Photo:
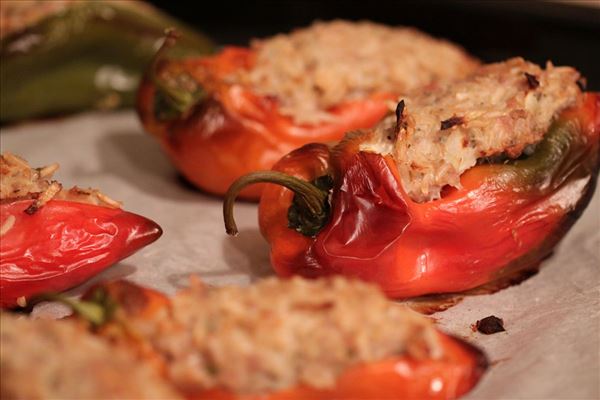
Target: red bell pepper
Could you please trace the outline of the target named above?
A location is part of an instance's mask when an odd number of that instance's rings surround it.
[[[405,298],[435,293],[462,292],[538,266],[568,230],[588,203],[594,189],[598,172],[600,124],[600,95],[587,93],[578,106],[563,112],[529,158],[498,164],[481,164],[470,169],[461,176],[461,188],[448,190],[439,200],[420,203],[411,200],[402,188],[394,160],[390,157],[358,150],[359,145],[370,133],[352,135],[333,149],[321,144],[308,145],[291,153],[276,164],[273,172],[251,174],[233,184],[224,204],[226,226],[230,235],[237,232],[232,214],[234,195],[245,185],[257,182],[273,182],[287,187],[268,185],[262,196],[259,209],[260,230],[271,245],[271,262],[280,276],[298,274],[309,277],[336,274],[352,276],[378,283],[390,297]]]
[[[220,388],[206,389],[188,387],[178,388],[187,399],[241,400],[358,399],[455,399],[471,390],[477,383],[487,367],[487,360],[481,351],[459,339],[437,332],[440,350],[444,355],[440,358],[414,358],[409,355],[392,356],[376,362],[357,365],[348,369],[339,376],[335,386],[329,389],[318,389],[303,385],[271,393],[255,394],[236,394]],[[168,360],[155,349],[143,332],[152,331],[149,327],[155,322],[164,325],[170,323],[163,317],[170,313],[171,302],[169,298],[159,292],[124,281],[105,282],[92,288],[83,297],[83,301],[57,298],[71,306],[79,317],[91,322],[95,333],[109,338],[111,343],[120,344],[137,353],[143,361],[152,365],[168,377]],[[138,330],[135,326],[143,326],[145,330]]]

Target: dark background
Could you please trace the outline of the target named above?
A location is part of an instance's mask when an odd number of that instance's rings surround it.
[[[539,1],[449,0],[395,1],[388,0],[328,1],[295,0],[291,1],[204,1],[196,2],[165,0],[150,0],[158,7],[211,36],[219,44],[233,44],[246,45],[251,38],[268,36],[310,24],[315,19],[327,20],[337,18],[357,20],[366,19],[393,25],[407,25],[414,26],[436,36],[444,37],[460,44],[483,61],[492,62],[515,56],[520,56],[543,65],[546,60],[551,60],[557,65],[572,65],[581,71],[588,79],[588,89],[600,90],[600,9],[577,6],[573,4],[558,4]]]

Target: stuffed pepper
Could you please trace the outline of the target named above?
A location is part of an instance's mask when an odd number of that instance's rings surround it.
[[[234,195],[244,186],[256,182],[273,182],[265,189],[259,208],[260,229],[271,245],[271,260],[276,272],[283,276],[298,274],[311,277],[334,274],[351,276],[378,283],[391,297],[403,298],[435,293],[461,292],[535,268],[552,250],[583,210],[591,197],[597,179],[600,127],[599,95],[582,92],[583,81],[577,71],[569,67],[555,67],[549,62],[545,70],[520,58],[484,66],[466,78],[431,91],[421,91],[403,98],[375,130],[351,133],[334,149],[322,144],[308,145],[287,155],[270,171],[247,175],[233,185],[224,206],[228,233],[236,234],[232,211]]]
[[[347,130],[371,127],[386,114],[388,101],[411,89],[463,76],[475,68],[478,63],[453,44],[433,38],[411,28],[393,28],[367,22],[321,22],[289,34],[252,42],[249,48],[227,47],[214,56],[173,61],[164,58],[160,53],[140,88],[138,96],[138,112],[145,129],[157,138],[179,171],[197,187],[214,194],[222,195],[236,178],[251,171],[269,168],[286,153],[306,143],[339,140]],[[243,192],[242,196],[248,199],[257,199],[261,190],[258,185]]]
[[[174,27],[184,34],[176,50],[179,55],[198,55],[210,53],[214,47],[207,38],[142,1],[116,0],[16,0],[3,2],[0,11],[0,57],[3,61],[0,73],[0,123],[90,109],[110,109],[133,105],[137,88],[144,70],[150,63],[167,27]]]
[[[382,399],[453,399],[469,391],[478,381],[486,367],[485,357],[474,347],[438,331],[431,320],[387,299],[379,289],[363,282],[336,277],[331,279],[307,280],[296,278],[288,280],[268,279],[248,287],[209,287],[197,281],[171,298],[154,291],[123,281],[102,284],[90,290],[81,301],[62,299],[74,308],[80,320],[89,321],[92,332],[117,346],[134,352],[144,364],[154,366],[185,398],[194,399]]]
[[[162,232],[156,223],[148,219],[121,209],[121,204],[97,190],[74,187],[65,191],[60,183],[49,179],[58,168],[58,164],[35,169],[31,168],[26,161],[10,153],[0,155],[0,307],[24,306],[28,298],[47,291],[60,291],[74,287],[159,238]]]

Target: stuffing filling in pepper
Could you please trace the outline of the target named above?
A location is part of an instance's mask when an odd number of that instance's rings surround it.
[[[478,160],[504,155],[511,159],[518,158],[529,145],[534,145],[542,139],[560,112],[576,103],[581,91],[577,84],[581,76],[575,69],[568,67],[555,67],[549,62],[545,70],[534,64],[519,58],[500,63],[486,65],[467,78],[431,91],[425,90],[403,97],[404,107],[400,115],[390,115],[375,130],[372,137],[360,145],[360,150],[394,156],[403,188],[414,201],[422,202],[437,199],[446,185],[460,189],[460,175],[477,164]]]
[[[326,111],[334,106],[348,100],[364,97],[374,92],[403,93],[428,84],[435,84],[441,81],[463,77],[477,66],[477,62],[466,54],[461,48],[447,41],[431,37],[413,28],[401,27],[391,27],[366,21],[356,22],[337,20],[329,22],[318,22],[307,28],[261,40],[251,42],[251,48],[256,54],[252,68],[237,70],[227,76],[226,80],[251,88],[255,93],[277,99],[282,114],[292,116],[297,123],[310,123],[335,120],[335,115]]]
[[[25,159],[8,152],[0,154],[0,201],[5,202],[28,199],[36,199],[30,210],[38,209],[51,199],[72,201],[113,208],[121,208],[121,203],[112,199],[98,190],[90,188],[84,189],[75,186],[68,190],[63,190],[62,184],[51,179],[53,174],[59,169],[59,164],[55,163],[41,168],[31,168]]]

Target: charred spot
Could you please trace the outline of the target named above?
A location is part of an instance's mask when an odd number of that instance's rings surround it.
[[[136,285],[131,284],[127,282],[119,282],[115,292],[110,294],[119,301],[118,302],[127,314],[134,315],[143,312],[149,303],[148,295],[144,289]]]
[[[587,80],[586,78],[582,76],[576,82],[577,85],[581,91],[585,91],[587,87]]]
[[[276,104],[280,103],[280,98],[275,95],[270,94],[266,94],[260,98],[262,99],[260,100],[264,100],[264,102],[268,104],[271,103],[276,103]],[[315,91],[317,91],[317,89],[315,86]]]
[[[301,303],[294,306],[295,310],[300,310],[312,312],[316,312],[329,310],[333,308],[335,304],[331,301],[327,301],[325,302],[312,304],[310,303]]]
[[[487,335],[505,331],[504,324],[503,320],[495,316],[491,315],[481,320],[479,320],[474,324],[474,328],[479,332]]]
[[[458,125],[460,125],[464,123],[464,118],[459,116],[454,116],[446,120],[441,121],[441,130],[446,130]]]
[[[29,215],[32,215],[36,213],[39,209],[39,207],[36,201],[34,201],[28,208],[24,210],[25,213]]]
[[[404,118],[403,113],[405,108],[405,104],[404,100],[401,100],[397,105],[395,112],[396,118],[396,123],[394,132],[396,136],[404,126],[405,128]]]
[[[540,85],[539,81],[535,75],[524,72],[525,78],[526,76],[527,83],[530,89],[536,89]]]

